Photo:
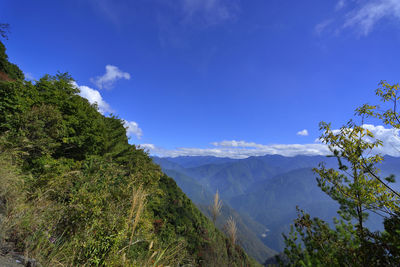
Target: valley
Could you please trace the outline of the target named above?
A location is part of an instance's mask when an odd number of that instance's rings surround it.
[[[167,158],[153,157],[153,161],[161,166],[164,172],[175,180],[179,186],[207,216],[207,206],[211,203],[213,196],[217,190],[221,196],[226,211],[235,214],[240,226],[239,230],[242,235],[241,242],[249,254],[260,261],[262,257],[269,256],[271,251],[281,252],[284,247],[282,233],[288,233],[291,225],[296,217],[296,206],[316,217],[331,222],[334,217],[338,217],[337,211],[340,206],[319,188],[316,179],[317,175],[311,170],[323,161],[327,167],[337,168],[337,158],[321,156],[302,156],[286,157],[278,155],[267,155],[258,157],[251,157],[244,159],[237,159],[208,157],[185,157]],[[395,157],[387,156],[380,166],[383,175],[400,174],[400,159]],[[372,229],[380,229],[381,219],[377,216],[372,214],[366,224]],[[263,244],[263,253],[257,252],[250,246],[246,246],[247,242],[252,243],[259,242]],[[398,182],[393,186],[398,189]]]

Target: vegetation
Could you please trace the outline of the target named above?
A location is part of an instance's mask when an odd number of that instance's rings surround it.
[[[229,217],[229,218],[226,223],[225,228],[225,230],[232,246],[233,246],[236,244],[237,240],[237,228],[235,220],[234,221],[233,217]]]
[[[268,155],[259,157],[251,157],[246,159],[232,160],[220,158],[198,157],[156,158],[155,160],[162,166],[164,171],[173,178],[187,195],[195,202],[203,205],[198,205],[205,214],[212,218],[208,207],[214,194],[209,193],[213,188],[211,180],[217,175],[208,176],[204,174],[205,180],[200,179],[200,174],[210,172],[223,175],[233,168],[238,169],[242,167],[242,171],[232,173],[232,177],[221,184],[218,191],[223,201],[223,206],[216,224],[221,230],[228,219],[232,215],[237,223],[238,231],[238,243],[245,249],[247,253],[255,258],[260,262],[264,262],[269,257],[277,253],[271,253],[271,248],[279,252],[284,251],[285,243],[281,233],[289,234],[290,226],[297,215],[296,206],[315,217],[325,221],[332,227],[332,218],[337,216],[337,212],[340,204],[321,190],[316,181],[312,168],[318,166],[319,162],[324,162],[326,168],[337,168],[337,161],[336,157],[314,156],[305,156],[285,157],[277,155]],[[380,176],[385,177],[392,173],[399,175],[400,171],[399,157],[385,156],[385,160],[376,165],[381,169]],[[249,169],[253,174],[249,179],[243,190],[244,194],[237,195],[232,198],[226,198],[225,190],[229,190],[229,185],[233,182],[242,181],[240,175]],[[372,231],[383,230],[383,221],[381,216],[371,212],[363,225]],[[392,185],[398,190],[399,182]],[[184,163],[190,159],[190,167]],[[268,169],[270,173],[263,175]]]
[[[9,80],[24,79],[24,75],[22,71],[15,64],[11,63],[8,61],[8,57],[6,53],[6,49],[3,43],[1,41],[0,44],[0,79],[3,80]],[[0,37],[1,37],[7,40],[9,31],[10,25],[5,23],[0,23]]]
[[[210,207],[210,211],[212,215],[213,222],[215,225],[218,216],[220,215],[221,211],[222,203],[219,197],[218,191],[216,191],[216,194],[214,196],[214,200],[211,206]]]
[[[383,111],[377,106],[364,105],[356,110],[356,114],[362,117],[360,126],[351,121],[338,131],[332,131],[330,124],[322,122],[320,126],[323,131],[321,138],[330,148],[338,163],[338,169],[328,168],[323,164],[313,170],[318,174],[318,184],[323,191],[340,204],[339,214],[341,218],[334,221],[335,229],[331,228],[327,222],[317,218],[311,219],[310,215],[299,209],[298,215],[289,237],[285,237],[286,246],[285,255],[292,266],[318,266],[323,264],[330,266],[398,266],[400,259],[400,195],[389,185],[394,182],[394,176],[382,177],[377,165],[384,160],[381,155],[374,153],[374,149],[382,145],[381,140],[376,140],[371,132],[363,126],[364,120],[369,117],[379,118],[385,125],[398,129],[400,128],[400,122],[396,107],[400,99],[398,95],[399,85],[391,85],[382,81],[376,93],[384,103],[391,102],[391,106]],[[385,230],[381,232],[372,232],[364,225],[370,212],[383,216]]]
[[[262,240],[268,246],[280,252],[285,248],[284,238],[282,237],[282,233],[289,233],[291,224],[296,216],[296,206],[302,207],[303,209],[324,219],[330,219],[335,216],[338,205],[321,191],[317,185],[311,167],[293,170],[273,177],[252,186],[252,190],[245,194],[232,199],[231,203],[233,207],[237,208],[239,212],[246,212],[263,225],[265,236]],[[322,160],[324,157],[315,157],[316,165],[318,160]]]
[[[246,251],[246,253],[261,263],[266,259],[276,254],[276,252],[263,244],[261,235],[265,232],[265,227],[247,215],[243,213],[240,214],[234,210],[225,202],[221,206],[220,214],[217,218],[215,224],[220,230],[224,231],[224,225],[231,215],[234,218],[238,228],[237,235],[238,244]],[[206,216],[212,219],[212,214],[210,210],[210,203],[216,196],[209,192],[207,187],[201,185],[193,178],[183,173],[181,169],[183,168],[180,164],[176,164],[165,158],[156,158],[153,159],[162,167],[164,172],[174,179],[178,185]],[[170,159],[178,161],[182,159],[187,160],[192,165],[198,166],[204,163],[209,163],[209,161],[215,160],[218,162],[223,159],[212,157],[178,157]],[[174,168],[172,170],[167,168]]]
[[[0,79],[0,210],[4,215],[0,227],[1,241],[13,245],[14,249],[36,259],[46,266],[173,266],[184,265],[207,266],[248,266],[257,264],[245,254],[241,248],[231,243],[191,202],[171,178],[162,173],[160,169],[142,149],[128,143],[122,120],[115,116],[106,117],[97,112],[97,107],[78,95],[79,89],[72,84],[73,79],[67,73],[59,73],[54,76],[46,75],[34,83],[25,80],[22,71],[15,65],[8,62],[4,46],[0,41],[0,73],[4,74]]]

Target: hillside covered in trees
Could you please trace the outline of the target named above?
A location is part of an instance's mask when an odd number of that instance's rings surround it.
[[[174,266],[186,264],[190,266],[257,266],[256,262],[247,256],[237,244],[223,235],[192,203],[178,187],[175,182],[164,173],[140,147],[129,144],[122,120],[113,115],[106,117],[98,112],[97,107],[78,95],[79,89],[74,86],[72,77],[65,73],[59,73],[53,76],[47,75],[34,82],[24,80],[23,72],[15,65],[8,61],[4,45],[0,42],[0,168],[1,242],[12,246],[13,250],[34,258],[45,266],[99,266],[103,265],[122,266]]]
[[[236,160],[206,157],[155,158],[165,172],[169,173],[196,202],[201,203],[207,191],[219,190],[223,200],[240,213],[249,215],[254,220],[268,228],[262,240],[266,245],[282,252],[279,256],[267,260],[265,264],[279,264],[285,266],[400,266],[400,226],[399,213],[400,200],[399,185],[396,180],[400,172],[399,165],[400,159],[380,153],[380,148],[388,144],[398,151],[399,147],[396,142],[381,141],[370,129],[366,121],[378,121],[388,127],[392,139],[397,141],[400,127],[400,115],[397,110],[400,99],[399,94],[400,86],[382,81],[375,93],[381,100],[380,106],[366,104],[356,109],[354,118],[338,130],[332,129],[330,123],[320,122],[320,141],[328,147],[331,153],[328,157],[318,156],[304,156],[286,157],[269,155]],[[188,184],[195,184],[200,190],[193,191]],[[256,225],[251,231],[262,236]]]
[[[264,155],[266,156],[251,157],[243,159],[215,158],[211,157],[186,157],[164,158],[154,157],[154,161],[162,167],[163,171],[175,180],[179,186],[197,205],[209,205],[211,192],[218,191],[224,204],[231,207],[243,218],[247,218],[246,223],[247,228],[252,231],[256,238],[263,242],[265,247],[271,248],[277,251],[283,251],[285,245],[282,233],[288,234],[293,220],[296,216],[296,206],[300,207],[305,211],[325,221],[332,222],[332,218],[337,217],[338,203],[321,190],[316,180],[317,174],[311,170],[323,162],[325,166],[333,169],[337,168],[337,159],[333,157],[319,156],[306,156],[302,155],[291,157],[285,157],[278,155]],[[385,156],[384,161],[377,165],[383,178],[393,174],[399,178],[400,172],[400,157]],[[382,217],[370,211],[366,226],[372,231],[383,230]],[[398,191],[400,185],[398,180],[390,186]],[[246,242],[252,239],[246,238],[242,246],[246,248]],[[251,255],[256,256],[251,250],[245,250]],[[246,234],[247,238],[252,235]]]

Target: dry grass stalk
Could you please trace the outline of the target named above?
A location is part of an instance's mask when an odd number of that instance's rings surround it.
[[[237,228],[236,223],[232,216],[230,216],[225,226],[225,230],[228,237],[231,243],[232,247],[234,247],[237,241]]]
[[[147,194],[144,189],[140,186],[139,188],[133,188],[132,195],[132,201],[129,218],[128,222],[132,225],[131,228],[130,244],[132,244],[134,233],[139,221],[142,212],[144,208],[145,200],[147,196]]]
[[[218,191],[217,189],[215,196],[214,194],[214,199],[213,203],[210,207],[210,212],[211,210],[212,218],[215,225],[215,223],[217,218],[220,214],[222,205],[222,201],[220,200]]]

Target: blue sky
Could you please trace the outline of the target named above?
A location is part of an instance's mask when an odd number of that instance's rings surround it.
[[[305,0],[301,1],[267,0],[62,0],[56,1],[3,0],[0,5],[0,22],[11,24],[11,33],[6,43],[10,60],[19,65],[29,78],[38,79],[46,73],[69,72],[74,78],[83,96],[98,103],[102,113],[113,112],[126,121],[132,144],[141,144],[157,155],[209,155],[239,157],[269,153],[286,155],[326,153],[326,149],[314,141],[319,135],[318,124],[322,120],[332,122],[335,127],[339,127],[352,117],[356,107],[364,103],[375,103],[379,100],[373,94],[380,80],[399,82],[400,36],[400,0]],[[372,130],[395,142],[399,140],[398,133],[373,126]]]

